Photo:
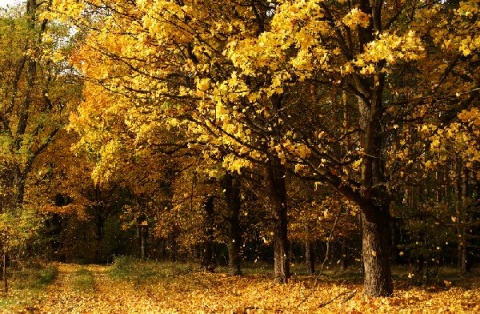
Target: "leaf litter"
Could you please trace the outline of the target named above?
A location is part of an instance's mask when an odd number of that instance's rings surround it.
[[[295,277],[286,285],[274,284],[268,276],[256,275],[232,276],[220,273],[205,273],[198,271],[171,276],[142,281],[116,279],[109,275],[109,266],[90,265],[58,264],[59,274],[55,282],[46,288],[27,304],[23,303],[14,304],[2,310],[2,313],[128,313],[476,313],[480,312],[480,284],[476,281],[469,287],[457,287],[450,284],[430,289],[412,286],[398,288],[392,298],[371,298],[364,296],[361,284],[340,283],[327,279],[323,280],[313,277]],[[74,285],[80,269],[85,269],[93,274],[94,282],[93,289],[79,289]]]

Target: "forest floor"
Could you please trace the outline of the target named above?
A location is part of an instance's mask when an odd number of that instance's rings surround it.
[[[357,275],[332,273],[318,276],[295,275],[287,286],[274,284],[268,274],[264,273],[246,271],[245,276],[232,276],[219,272],[213,274],[200,272],[190,265],[169,263],[142,262],[125,260],[110,266],[65,264],[55,264],[56,275],[50,282],[42,285],[24,286],[16,284],[13,277],[9,295],[0,295],[0,313],[168,313],[480,313],[480,278],[473,276],[464,278],[448,275],[427,285],[416,285],[408,278],[408,274],[397,275],[395,296],[388,298],[368,298],[363,295],[361,281]]]

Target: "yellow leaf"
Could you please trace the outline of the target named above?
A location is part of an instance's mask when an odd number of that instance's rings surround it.
[[[197,84],[197,88],[202,91],[206,91],[210,86],[211,81],[210,78],[203,78],[199,80]]]

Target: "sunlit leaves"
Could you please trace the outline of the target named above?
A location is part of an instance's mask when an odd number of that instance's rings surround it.
[[[403,35],[399,36],[396,34],[391,34],[385,33],[380,35],[378,39],[368,43],[363,53],[358,56],[354,63],[357,66],[362,67],[366,67],[365,74],[372,74],[375,72],[367,68],[373,63],[378,63],[383,60],[387,61],[389,64],[393,64],[399,61],[403,61],[416,60],[422,58],[424,50],[423,44],[418,36],[413,32],[411,31]]]
[[[284,1],[274,4],[259,2],[248,3],[205,1],[186,3],[159,0],[134,3],[125,1],[84,2],[84,13],[66,12],[76,24],[87,25],[85,43],[71,61],[92,82],[86,85],[85,100],[71,124],[82,134],[83,143],[95,153],[98,165],[108,180],[136,168],[135,177],[140,177],[139,161],[160,167],[154,157],[168,155],[161,148],[174,144],[185,149],[186,158],[180,159],[185,171],[174,176],[189,178],[184,182],[193,182],[189,189],[179,186],[172,197],[174,211],[162,216],[183,221],[183,225],[198,229],[200,199],[210,192],[209,182],[227,172],[243,174],[274,161],[299,176],[326,182],[365,209],[387,208],[407,188],[449,162],[451,152],[459,151],[462,158],[476,162],[478,129],[474,101],[478,86],[476,20],[478,1],[463,3],[455,11],[445,4],[410,2],[362,2],[356,7],[345,1]],[[202,193],[193,191],[196,183]],[[192,216],[181,216],[189,209]],[[161,176],[148,175],[150,180]]]
[[[370,19],[371,17],[367,14],[361,11],[357,8],[353,8],[348,14],[343,17],[342,22],[350,28],[354,28],[358,26],[360,27],[367,28],[370,23]]]
[[[294,282],[287,285],[274,285],[262,274],[254,274],[244,277],[232,276],[221,273],[215,274],[200,273],[190,265],[180,264],[131,261],[120,270],[112,269],[117,266],[85,266],[60,264],[57,279],[33,297],[27,289],[12,291],[11,299],[25,300],[17,294],[28,295],[28,301],[11,304],[1,302],[7,311],[20,312],[33,309],[40,312],[110,312],[141,313],[147,311],[160,313],[185,312],[225,312],[239,313],[252,311],[261,312],[339,313],[444,312],[467,313],[478,312],[480,294],[477,280],[465,280],[473,286],[470,288],[459,286],[457,282],[445,280],[429,287],[402,287],[415,279],[414,274],[400,274],[402,286],[392,298],[372,298],[364,296],[358,284],[346,284],[343,278],[333,279],[339,275],[327,273],[324,280],[301,276]],[[76,289],[74,283],[80,279],[82,273],[88,273],[93,279],[93,289]],[[115,275],[123,271],[123,276]],[[251,271],[258,272],[260,268]]]

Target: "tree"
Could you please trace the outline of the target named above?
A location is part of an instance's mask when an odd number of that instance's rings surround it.
[[[78,27],[86,27],[93,21],[84,45],[76,60],[80,70],[94,83],[134,103],[133,115],[142,116],[142,109],[173,125],[184,125],[189,137],[196,137],[208,156],[218,156],[227,171],[240,173],[256,164],[264,167],[269,189],[269,201],[276,220],[276,277],[281,281],[288,280],[288,256],[286,252],[288,195],[284,179],[288,173],[329,185],[346,199],[359,207],[362,219],[363,255],[365,270],[365,294],[372,296],[387,296],[393,293],[390,265],[389,223],[391,203],[408,178],[402,176],[416,167],[428,167],[432,161],[425,159],[424,151],[441,146],[435,137],[438,129],[455,122],[472,130],[469,141],[476,142],[477,135],[475,106],[478,93],[478,65],[473,53],[478,50],[478,38],[472,35],[479,26],[474,22],[478,11],[478,2],[463,2],[455,9],[456,3],[373,1],[362,0],[342,2],[313,0],[268,2],[260,1],[233,2],[197,1],[194,5],[180,1],[147,1],[134,4],[127,1],[56,1],[56,9],[71,18]],[[438,27],[452,22],[459,28]],[[145,134],[137,125],[131,132]],[[479,157],[475,149],[468,154]]]
[[[217,81],[222,82],[229,73],[221,53],[221,47],[226,44],[222,37],[237,33],[241,30],[222,28],[220,24],[215,28],[219,35],[210,36],[213,20],[230,25],[247,23],[253,29],[248,32],[256,32],[263,27],[263,22],[255,16],[261,11],[262,16],[267,17],[268,5],[259,2],[254,4],[254,11],[232,3],[227,5],[242,13],[242,16],[230,11],[229,18],[224,20],[215,18],[226,13],[226,8],[213,12],[209,2],[203,3],[201,8],[197,5],[194,11],[180,3],[158,1],[151,7],[144,3],[140,4],[134,8],[127,3],[105,1],[100,3],[90,2],[75,3],[70,5],[58,2],[55,8],[73,18],[75,24],[85,28],[93,15],[93,26],[88,25],[87,43],[74,60],[82,72],[94,83],[135,102],[140,110],[131,109],[129,115],[142,116],[148,127],[156,127],[158,122],[145,115],[144,108],[150,107],[158,113],[164,123],[174,126],[188,122],[188,131],[190,136],[200,138],[198,142],[206,144],[203,149],[210,149],[209,155],[221,154],[223,166],[232,172],[239,172],[242,167],[250,165],[250,161],[238,155],[243,146],[231,141],[231,132],[243,133],[242,126],[227,117],[228,111],[222,112],[223,105],[213,103],[206,91]],[[272,210],[278,212],[277,218],[282,229],[275,243],[280,243],[277,258],[287,257],[286,212],[286,192],[279,195],[274,191],[283,185],[281,165],[277,162],[266,167],[274,168],[267,171],[278,174],[267,176],[274,179],[271,188]],[[280,281],[286,281],[288,277],[288,261],[284,259],[278,271]],[[272,134],[258,134],[265,139],[251,141],[252,145],[259,145],[261,150]],[[133,132],[144,133],[138,124],[130,125]],[[109,141],[108,151],[112,152],[118,141]],[[88,60],[96,60],[102,67],[92,67],[93,62],[84,62]],[[115,42],[122,42],[125,49],[114,48]],[[203,33],[198,36],[192,36],[192,31]],[[81,12],[92,13],[87,19]],[[163,32],[155,32],[159,27],[163,27]],[[167,20],[158,24],[156,19]],[[108,29],[109,35],[107,39],[104,32]],[[143,38],[140,47],[137,40]],[[219,92],[218,97],[228,97],[223,95]],[[142,26],[142,19],[148,22]],[[153,57],[153,50],[159,56]],[[160,71],[157,64],[163,64]],[[198,77],[197,71],[204,73]],[[115,153],[109,154],[114,159]],[[115,14],[122,11],[126,14]],[[193,20],[199,21],[192,25]],[[125,27],[131,30],[125,32]]]
[[[77,95],[79,85],[69,65],[61,60],[70,52],[72,41],[68,34],[68,29],[59,24],[49,24],[48,20],[39,17],[40,13],[47,9],[48,2],[38,3],[34,0],[28,0],[24,9],[12,9],[1,13],[0,18],[1,83],[0,118],[0,169],[2,173],[0,177],[0,204],[2,243],[1,248],[5,261],[6,256],[28,243],[27,239],[34,236],[40,222],[37,218],[38,207],[26,197],[26,191],[36,169],[42,166],[37,163],[42,153],[44,153],[65,123],[71,102]],[[26,232],[25,228],[31,228],[32,233]],[[6,272],[6,263],[2,268]],[[11,223],[18,220],[18,224]]]
[[[229,264],[230,272],[234,275],[241,275],[241,256],[242,234],[240,219],[241,207],[242,203],[241,198],[241,183],[238,176],[227,174],[222,179],[222,185],[225,197],[226,209],[227,214],[225,215],[225,219],[228,226],[227,229],[227,244],[229,259]]]
[[[435,23],[429,26],[421,21],[437,21],[443,24],[453,20],[461,21],[463,30],[476,28],[468,17],[475,13],[477,4],[460,3],[460,9],[452,11],[448,6],[431,3],[419,7],[380,1],[357,1],[353,3],[337,3],[310,1],[300,2],[286,1],[276,6],[269,30],[255,37],[232,43],[227,53],[240,70],[235,77],[247,83],[261,73],[270,72],[273,79],[265,90],[288,97],[293,87],[309,82],[332,89],[340,89],[345,93],[348,106],[348,128],[341,119],[316,119],[317,127],[330,126],[320,137],[314,133],[306,133],[300,128],[293,130],[294,136],[282,146],[303,145],[308,147],[310,157],[302,161],[311,170],[305,174],[329,184],[360,207],[362,215],[363,243],[363,256],[365,267],[365,292],[371,296],[390,295],[393,289],[389,266],[388,226],[390,221],[389,206],[396,192],[398,176],[393,170],[400,166],[389,152],[396,143],[392,141],[398,134],[401,145],[405,145],[409,127],[415,129],[423,123],[431,123],[431,130],[449,118],[455,120],[460,108],[472,106],[476,93],[477,79],[473,74],[476,67],[472,62],[470,48],[477,49],[474,38],[452,28],[447,29],[457,49],[444,51],[440,45],[446,34],[438,29]],[[318,96],[310,99],[302,94],[303,103],[311,101],[324,106],[326,99]],[[452,68],[459,69],[468,69],[465,77],[452,75]],[[292,160],[299,154],[292,149],[281,151]],[[445,62],[447,66],[432,76],[432,69],[439,66],[439,62]],[[332,99],[330,107],[338,113],[340,103]],[[418,141],[411,146],[404,146],[405,150],[414,148]],[[465,83],[449,90],[464,79]],[[454,92],[465,98],[459,101]],[[349,146],[348,138],[357,142]],[[400,126],[405,128],[402,133],[398,132]],[[468,58],[462,60],[461,54]]]
[[[21,206],[24,200],[26,182],[36,159],[48,146],[64,124],[68,113],[67,105],[76,94],[78,85],[70,68],[65,62],[61,62],[70,49],[69,44],[64,44],[67,39],[67,28],[55,25],[48,27],[48,21],[44,19],[37,20],[39,13],[46,8],[33,1],[28,1],[25,12],[18,16],[8,16],[2,17],[2,28],[3,78],[4,82],[3,87],[2,110],[0,118],[1,123],[2,153],[2,165],[5,169],[5,176],[9,177],[2,181],[11,193],[7,198],[9,206],[16,207]]]

